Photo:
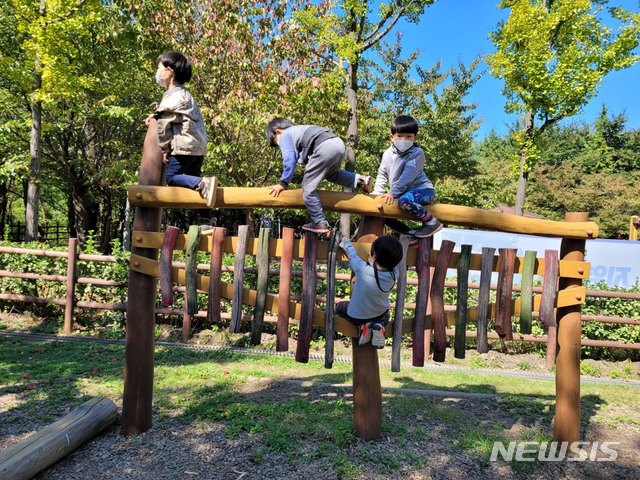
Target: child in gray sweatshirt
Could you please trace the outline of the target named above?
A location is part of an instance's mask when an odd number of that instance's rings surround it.
[[[432,182],[428,179],[424,171],[425,157],[424,152],[416,143],[418,131],[418,124],[412,116],[401,115],[394,120],[391,127],[391,136],[392,144],[383,154],[373,191],[385,204],[392,205],[396,198],[400,208],[407,211],[418,220],[422,222],[422,228],[407,232],[415,237],[420,238],[430,237],[442,228],[442,224],[423,206],[434,203],[436,195]],[[389,184],[390,190],[385,193],[385,186]]]

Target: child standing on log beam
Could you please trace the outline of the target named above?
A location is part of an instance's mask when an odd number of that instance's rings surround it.
[[[397,239],[391,236],[382,236],[375,240],[371,247],[368,262],[364,262],[358,255],[350,241],[346,237],[341,241],[340,245],[349,258],[350,266],[355,276],[352,284],[350,301],[343,301],[338,303],[335,310],[336,314],[350,321],[360,328],[359,345],[363,345],[369,342],[375,347],[380,349],[385,346],[385,327],[389,321],[389,295],[394,286],[398,270],[397,266],[402,259],[403,251],[401,244]]]
[[[392,144],[383,154],[373,191],[386,204],[391,205],[396,198],[400,208],[407,211],[423,224],[420,229],[407,231],[408,234],[418,238],[430,237],[442,228],[442,224],[423,207],[434,202],[436,195],[433,185],[424,172],[425,157],[424,152],[416,143],[419,127],[417,122],[412,116],[402,115],[395,118],[391,127],[391,138]],[[388,182],[390,190],[384,193]]]
[[[163,155],[163,161],[166,165],[165,178],[167,185],[184,187],[199,191],[209,207],[213,205],[215,188],[213,179],[200,176],[207,148],[207,133],[200,111],[191,94],[183,85],[192,78],[192,66],[186,57],[178,52],[168,51],[161,54],[157,60],[158,67],[155,77],[157,83],[166,90],[154,114],[147,117],[145,122],[147,126],[152,118],[157,119],[158,139]]]
[[[346,151],[344,142],[330,129],[312,125],[294,125],[289,119],[277,117],[270,121],[266,128],[267,139],[272,147],[280,147],[283,159],[283,171],[279,183],[270,187],[269,194],[277,198],[288,187],[292,179],[296,164],[303,164],[305,168],[302,182],[303,198],[305,206],[311,217],[311,222],[301,226],[304,230],[316,233],[327,233],[331,230],[323,210],[317,190],[320,183],[323,179],[342,186],[354,188],[362,188],[365,193],[369,193],[369,187],[370,177],[347,171],[340,168],[344,160]]]

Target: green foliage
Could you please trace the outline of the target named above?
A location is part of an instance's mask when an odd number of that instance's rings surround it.
[[[497,50],[486,59],[493,75],[505,82],[504,93],[508,99],[505,109],[508,113],[524,114],[524,121],[513,135],[519,150],[515,162],[519,167],[521,182],[519,197],[524,199],[524,186],[529,173],[542,157],[539,135],[561,119],[574,115],[594,96],[601,81],[611,71],[629,67],[639,59],[633,53],[640,37],[640,14],[614,7],[607,10],[610,16],[621,24],[616,35],[601,20],[602,10],[607,1],[573,0],[556,0],[550,3],[543,0],[503,0],[498,6],[511,11],[508,20],[501,22],[490,36]],[[542,123],[535,127],[536,120]]]

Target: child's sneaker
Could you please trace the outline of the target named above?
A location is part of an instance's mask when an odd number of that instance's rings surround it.
[[[408,232],[408,234],[418,238],[426,238],[430,237],[440,230],[442,229],[443,225],[436,218],[435,223],[431,224],[423,224],[422,228],[416,230],[412,230]]]
[[[378,323],[374,323],[376,324],[371,325],[370,332],[371,330],[371,344],[376,348],[381,349],[385,347],[385,330],[383,326]]]
[[[215,177],[203,177],[197,188],[201,196],[205,199],[207,206],[212,207],[215,200],[214,197],[217,185],[216,186],[217,181]]]
[[[311,222],[306,224],[301,227],[303,230],[319,234],[322,234],[330,232],[330,227],[329,223],[325,220],[318,223]]]
[[[371,190],[371,177],[359,174],[356,173],[354,181],[354,189],[363,189],[364,193],[369,194]]]
[[[360,346],[364,345],[372,340],[372,334],[371,323],[368,323],[361,326],[360,333],[359,342],[358,342]]]

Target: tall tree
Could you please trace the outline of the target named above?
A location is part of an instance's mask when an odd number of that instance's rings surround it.
[[[101,2],[97,0],[40,0],[36,2],[25,0],[10,0],[9,13],[14,15],[16,28],[22,38],[20,53],[12,58],[20,58],[21,63],[14,63],[13,70],[20,70],[20,75],[12,75],[14,80],[18,80],[29,101],[31,113],[30,118],[30,163],[25,202],[26,230],[25,240],[30,241],[36,239],[39,213],[41,154],[42,156],[43,111],[47,106],[58,101],[60,97],[73,96],[74,89],[82,86],[83,78],[82,72],[74,71],[68,60],[68,51],[74,52],[73,40],[75,35],[87,25],[101,9]]]
[[[504,92],[508,100],[505,108],[508,113],[519,113],[523,115],[520,127],[513,135],[519,147],[518,169],[519,173],[515,206],[516,214],[522,214],[527,181],[530,171],[540,157],[540,139],[543,132],[559,121],[575,114],[594,96],[600,83],[610,71],[626,68],[634,64],[639,58],[631,52],[637,47],[640,34],[640,15],[615,6],[606,10],[612,20],[620,25],[616,33],[600,20],[608,0],[502,0],[498,7],[510,10],[510,17],[489,35],[498,50],[487,58],[492,74],[505,82]]]

